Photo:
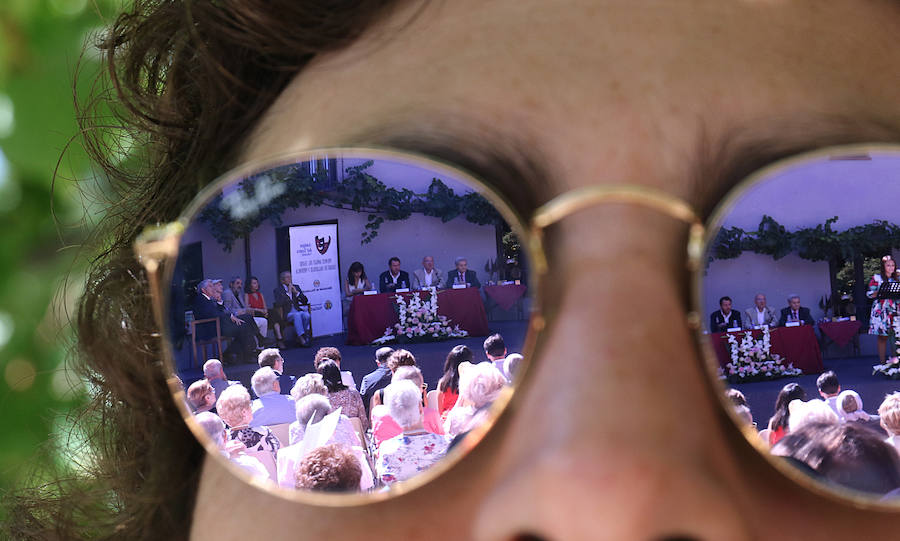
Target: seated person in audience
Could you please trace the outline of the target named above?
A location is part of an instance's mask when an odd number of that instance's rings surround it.
[[[231,337],[233,341],[223,354],[223,358],[231,358],[237,360],[246,360],[253,357],[256,345],[255,338],[257,330],[254,324],[250,323],[227,311],[221,303],[221,287],[214,284],[212,280],[204,279],[198,285],[198,295],[194,298],[193,308],[194,320],[213,319],[219,319],[221,335]],[[210,323],[195,326],[197,340],[207,340],[215,337],[215,325]]]
[[[504,361],[503,373],[509,383],[512,384],[520,364],[524,358],[521,354],[515,353],[507,355]]]
[[[297,466],[305,456],[304,451],[308,452],[316,447],[309,442],[304,445],[303,439],[308,425],[315,425],[322,421],[332,410],[331,405],[327,398],[321,395],[313,393],[303,397],[296,403],[296,416],[297,422],[301,428],[301,433],[297,442],[280,449],[277,455],[277,479],[279,486],[292,489],[295,485],[295,474],[297,470]],[[361,490],[367,490],[373,486],[373,477],[367,460],[364,451],[354,433],[347,434],[341,431],[341,425],[339,421],[333,433],[327,436],[318,434],[326,440],[323,444],[338,444],[346,446],[357,458],[362,470],[362,476],[357,487]]]
[[[457,257],[455,261],[455,270],[449,272],[446,287],[451,287],[454,285],[464,284],[471,287],[480,288],[481,286],[475,271],[467,269],[467,259],[463,257]]]
[[[257,361],[260,368],[269,367],[275,372],[278,377],[279,386],[281,394],[288,394],[295,384],[296,377],[284,374],[284,360],[280,353],[280,350],[276,348],[267,348],[259,353]]]
[[[423,426],[426,431],[437,434],[443,434],[442,420],[437,410],[428,406],[426,400],[427,386],[424,382],[422,374],[418,367],[412,366],[401,366],[393,374],[392,383],[403,380],[410,380],[422,390],[423,412]],[[391,418],[386,405],[380,404],[373,409],[371,414],[372,424],[372,435],[377,447],[384,441],[402,433],[403,429],[398,423]]]
[[[201,379],[191,384],[187,391],[187,402],[193,413],[197,413],[206,412],[214,409],[216,401],[216,395],[214,389],[206,379]]]
[[[301,347],[309,344],[306,334],[310,331],[310,313],[302,307],[309,304],[308,299],[298,285],[292,283],[290,271],[284,271],[279,274],[280,285],[273,290],[275,308],[280,310],[283,320],[293,324]]]
[[[502,372],[503,361],[507,354],[507,349],[504,341],[501,335],[496,333],[487,337],[483,344],[483,348],[488,361],[492,362],[496,368]]]
[[[775,411],[768,424],[768,428],[771,432],[769,444],[773,445],[788,433],[789,429],[790,412],[789,405],[793,400],[805,401],[807,397],[805,390],[796,382],[792,382],[783,386],[776,398],[775,405]]]
[[[824,402],[840,417],[840,409],[837,402],[839,393],[841,392],[841,387],[835,372],[829,370],[821,374],[817,379],[816,383],[818,391]]]
[[[290,423],[295,420],[295,402],[290,396],[281,394],[277,374],[269,367],[264,367],[257,370],[251,378],[251,385],[258,398],[252,402],[251,406],[253,417],[250,423],[251,427],[276,425]]]
[[[229,287],[225,289],[222,295],[223,304],[226,309],[236,316],[248,322],[252,321],[257,329],[256,340],[258,346],[264,343],[268,328],[268,320],[264,317],[256,317],[252,308],[246,304],[246,300],[243,285],[243,281],[240,277],[234,276],[229,282]]]
[[[342,413],[351,418],[359,418],[364,433],[369,427],[369,420],[359,392],[346,386],[341,379],[341,373],[336,363],[328,358],[318,364],[317,372],[322,375],[324,383],[328,389],[328,398],[332,405],[332,410],[342,407]]]
[[[726,397],[731,401],[734,406],[749,406],[746,398],[744,394],[740,391],[732,388],[728,388],[725,392]]]
[[[792,295],[788,297],[788,307],[782,309],[780,317],[777,326],[783,326],[789,322],[798,322],[802,324],[815,325],[815,321],[812,317],[809,308],[801,307],[800,297],[797,295]]]
[[[334,347],[323,347],[318,349],[314,357],[314,369],[318,370],[319,365],[323,360],[328,359],[332,360],[339,368],[341,367],[342,357],[338,348]],[[350,388],[356,390],[357,388],[353,377],[351,371],[341,371],[342,382]]]
[[[788,425],[790,434],[796,432],[800,429],[810,424],[836,424],[840,423],[840,419],[836,412],[831,408],[822,400],[813,399],[808,401],[796,400],[791,401],[788,406],[790,414]]]
[[[767,306],[766,298],[764,294],[758,293],[755,297],[754,302],[754,306],[746,309],[742,318],[744,329],[752,329],[755,327],[765,325],[772,327],[776,326],[778,322],[778,317],[773,309]]]
[[[856,422],[880,433],[884,433],[884,429],[880,426],[880,418],[876,415],[871,415],[863,409],[863,403],[859,394],[852,390],[843,390],[838,396],[837,401],[839,418],[845,422]]]
[[[786,436],[770,450],[774,455],[788,458],[790,462],[807,471],[812,476],[821,480],[859,491],[883,495],[900,487],[900,456],[874,432],[856,423],[810,423]]]
[[[376,474],[383,484],[388,485],[408,479],[427,469],[444,456],[448,445],[448,440],[443,436],[425,431],[423,424],[423,411],[421,389],[409,380],[395,381],[385,388],[384,398],[390,417],[403,428],[403,433],[383,442],[379,448],[376,464]]]
[[[720,310],[714,312],[710,314],[710,326],[709,331],[713,333],[724,332],[732,328],[742,328],[741,315],[732,309],[732,300],[729,296],[724,296],[719,299]]]
[[[236,440],[242,442],[251,454],[260,453],[270,453],[273,461],[281,444],[275,435],[265,426],[249,427],[253,417],[250,395],[246,388],[238,384],[229,387],[223,391],[217,402],[217,408],[219,415],[228,425],[230,429],[230,440]]]
[[[234,463],[254,476],[270,479],[269,473],[265,466],[256,458],[247,454],[246,446],[238,441],[229,441],[225,428],[225,424],[220,417],[210,412],[201,412],[195,416],[195,419],[218,447],[223,455],[227,457]]]
[[[412,353],[404,349],[399,349],[392,352],[389,356],[386,364],[392,375],[400,366],[416,366],[416,360]],[[369,410],[370,412],[377,406],[383,403],[383,394],[384,388],[375,391],[370,401]]]
[[[217,399],[228,386],[239,384],[239,381],[228,380],[221,362],[216,359],[208,359],[203,366],[203,371],[204,377],[210,384],[213,388]]]
[[[881,425],[887,433],[888,437],[885,441],[890,444],[900,453],[900,393],[894,392],[886,395],[878,410]]]
[[[296,404],[303,398],[312,394],[318,394],[327,400],[328,390],[323,381],[321,374],[311,373],[300,377],[290,393]],[[356,430],[347,416],[342,412],[335,433],[335,441],[351,445],[361,445]],[[291,446],[302,440],[306,424],[301,424],[298,420],[294,420],[289,427],[289,442]]]
[[[505,377],[489,363],[472,364],[464,361],[459,367],[459,398],[454,406],[447,415],[444,425],[445,433],[452,437],[467,432],[482,422],[487,418],[488,408],[499,395],[506,383]]]
[[[394,350],[389,347],[382,347],[375,351],[375,357],[376,369],[362,378],[360,389],[360,393],[368,414],[371,400],[376,391],[385,387],[391,382],[392,373],[387,365],[387,361]]]
[[[362,470],[359,461],[352,451],[345,446],[338,444],[331,444],[315,448],[301,460],[296,472],[296,488],[315,491],[332,492],[347,492],[359,489],[362,476]]]
[[[437,387],[439,392],[438,399],[438,411],[444,420],[457,401],[459,394],[459,365],[464,362],[472,363],[474,355],[470,348],[464,345],[456,345],[448,354],[445,360],[443,374],[438,382]]]
[[[425,256],[422,261],[422,268],[414,270],[412,278],[413,288],[418,290],[433,287],[439,290],[443,285],[443,278],[442,271],[436,268],[434,264],[434,260],[432,256]]]
[[[392,293],[399,289],[407,289],[411,287],[411,282],[408,273],[400,269],[401,263],[400,259],[392,256],[389,260],[389,269],[381,273],[379,277],[379,291],[382,293]]]

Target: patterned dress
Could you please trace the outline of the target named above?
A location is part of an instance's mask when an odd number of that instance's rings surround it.
[[[445,436],[430,433],[423,431],[418,433],[408,434],[402,434],[384,441],[379,448],[376,464],[376,473],[380,481],[385,485],[389,485],[399,481],[406,480],[429,468],[446,454],[449,441]]]
[[[892,327],[894,318],[898,313],[898,304],[896,300],[892,299],[875,299],[877,292],[883,281],[882,275],[876,274],[871,279],[868,286],[867,297],[874,299],[871,310],[869,334],[884,336],[888,336],[892,331]],[[897,282],[893,278],[889,278],[889,282]]]
[[[275,435],[270,431],[268,427],[261,426],[252,428],[248,427],[232,430],[230,434],[230,439],[240,441],[245,444],[248,451],[268,451],[275,455],[280,448],[281,444]]]
[[[360,393],[352,389],[346,389],[332,393],[329,391],[328,398],[332,407],[331,412],[340,407],[343,414],[350,418],[357,417],[360,421],[364,432],[369,429],[369,420]]]

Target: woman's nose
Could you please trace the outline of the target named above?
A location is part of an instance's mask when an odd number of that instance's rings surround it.
[[[499,484],[481,508],[475,527],[475,539],[535,538],[552,540],[605,539],[741,539],[749,537],[748,526],[741,518],[733,491],[740,490],[737,465],[723,438],[723,419],[696,354],[685,319],[686,307],[678,280],[643,255],[654,252],[638,245],[630,245],[631,252],[615,258],[618,266],[606,273],[572,272],[571,264],[588,269],[589,249],[562,266],[569,268],[567,286],[560,288],[555,320],[548,325],[546,338],[518,392],[519,405],[514,408],[500,455],[508,458],[501,467]]]

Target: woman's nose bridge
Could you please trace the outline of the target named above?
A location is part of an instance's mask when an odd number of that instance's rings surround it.
[[[744,529],[725,488],[717,478],[731,469],[722,445],[710,445],[720,430],[717,403],[711,396],[682,314],[688,311],[669,281],[659,291],[646,282],[639,295],[651,295],[652,302],[628,303],[635,295],[621,293],[641,281],[625,275],[619,279],[576,278],[560,300],[557,319],[546,329],[548,334],[521,389],[522,406],[517,409],[507,437],[516,447],[505,454],[508,473],[485,507],[485,513],[512,513],[522,520],[522,531],[501,533],[482,516],[481,532],[503,535],[529,533],[548,538],[597,539],[596,519],[610,522],[624,538],[658,538],[684,535],[705,538],[740,538]]]

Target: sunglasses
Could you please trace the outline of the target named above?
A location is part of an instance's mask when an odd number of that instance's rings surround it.
[[[638,206],[666,216],[685,227],[684,267],[689,275],[690,306],[683,316],[695,339],[696,357],[709,377],[709,390],[747,441],[780,473],[815,492],[870,507],[885,506],[860,492],[817,481],[770,452],[769,443],[734,407],[725,394],[726,381],[750,394],[752,385],[769,385],[780,377],[800,376],[791,362],[772,351],[809,338],[812,329],[750,321],[742,325],[720,310],[722,289],[741,290],[740,299],[752,308],[761,284],[748,284],[738,262],[766,268],[758,259],[767,255],[817,261],[830,254],[832,264],[873,256],[900,246],[900,239],[887,234],[854,253],[850,239],[878,220],[889,220],[894,177],[879,182],[884,197],[871,199],[872,209],[849,218],[850,229],[836,230],[830,213],[842,204],[789,198],[800,187],[817,195],[860,187],[857,180],[840,181],[843,168],[886,163],[900,185],[900,148],[883,145],[830,147],[777,162],[751,175],[727,194],[706,221],[687,203],[665,192],[635,185],[597,185],[564,193],[526,215],[485,181],[452,164],[416,154],[371,148],[319,149],[241,166],[209,184],[174,223],[149,228],[135,241],[135,252],[147,273],[173,395],[187,425],[212,456],[244,480],[288,498],[316,505],[359,505],[405,493],[446,474],[489,433],[492,426],[528,393],[529,365],[540,352],[547,329],[556,315],[544,311],[549,280],[560,273],[548,256],[548,230],[587,208],[610,205]],[[524,359],[515,374],[503,374],[513,383],[496,387],[488,405],[466,405],[485,414],[456,441],[445,457],[415,476],[378,491],[335,494],[277,488],[275,481],[264,481],[229,462],[183,403],[185,383],[203,376],[199,368],[215,354],[222,358],[230,345],[251,340],[248,333],[227,335],[253,320],[231,310],[239,322],[192,316],[189,297],[210,299],[206,291],[212,280],[230,277],[238,269],[278,296],[287,299],[279,319],[281,333],[292,328],[318,345],[346,348],[345,352],[362,346],[367,367],[373,347],[394,344],[414,349],[425,377],[442,374],[445,353],[460,341],[478,341],[496,326],[503,329],[509,353],[520,352]],[[833,297],[821,307],[838,329],[843,323]],[[377,461],[379,451],[367,443],[369,435],[356,428],[367,459]],[[286,366],[308,363],[312,353],[289,351]],[[796,263],[783,274],[800,285],[806,269]],[[436,274],[417,276],[423,257],[432,257]],[[249,376],[255,362],[248,347],[240,369]],[[720,323],[703,317],[714,309],[727,319]],[[437,389],[427,393],[426,405],[437,404]],[[464,259],[469,266],[464,279],[456,271]],[[357,260],[370,269],[360,277]],[[769,290],[784,287],[768,278]],[[272,313],[274,298],[265,299]],[[829,177],[829,166],[841,170]],[[394,272],[398,255],[402,271]],[[279,278],[288,269],[291,280]]]

